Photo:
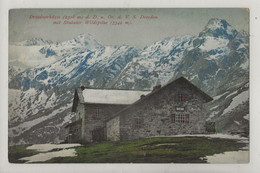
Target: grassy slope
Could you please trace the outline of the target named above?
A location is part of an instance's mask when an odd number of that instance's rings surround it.
[[[243,143],[239,143],[235,140],[227,139],[212,138],[198,137],[164,137],[162,138],[152,138],[129,141],[110,142],[106,142],[95,144],[90,144],[83,147],[76,147],[77,157],[60,157],[54,158],[46,162],[53,163],[131,163],[129,162],[138,163],[205,163],[206,161],[199,158],[208,155],[212,155],[217,153],[221,153],[227,151],[235,151],[246,145]]]

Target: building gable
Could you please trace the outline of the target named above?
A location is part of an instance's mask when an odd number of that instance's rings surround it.
[[[192,90],[200,95],[204,103],[205,103],[209,102],[213,100],[213,98],[208,95],[200,89],[185,78],[183,77],[181,77],[175,80],[176,81],[171,82],[163,87],[165,87],[165,88],[169,86],[179,84],[183,86],[191,88]]]
[[[108,140],[129,140],[154,136],[166,136],[180,134],[198,134],[206,132],[205,125],[206,120],[205,115],[205,109],[203,104],[213,99],[183,77],[182,77],[162,87],[158,86],[154,87],[154,91],[146,96],[140,99],[133,104],[117,113],[106,123]],[[112,127],[115,123],[116,127]]]
[[[155,97],[157,98],[153,100],[159,101],[160,99],[161,101],[160,97],[161,93],[165,91],[165,90],[169,90],[175,92],[176,92],[175,89],[180,88],[184,89],[185,88],[191,90],[192,93],[196,93],[196,94],[202,103],[206,103],[213,100],[213,98],[212,98],[197,87],[193,84],[183,77],[181,77],[173,81],[162,87],[154,87],[154,91],[142,98],[136,101],[136,102],[122,110],[116,113],[112,118],[117,116],[131,108],[134,107],[138,105],[145,105],[148,100],[153,98]],[[170,91],[166,91],[168,92]],[[164,97],[163,99],[165,99]],[[178,95],[177,96],[178,98]]]

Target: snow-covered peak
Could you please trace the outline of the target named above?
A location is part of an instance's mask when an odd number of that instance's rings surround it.
[[[226,28],[231,26],[224,20],[219,19],[215,18],[212,18],[212,20],[211,18],[206,26],[206,28],[213,30],[215,30],[219,28],[225,29]]]
[[[65,46],[80,47],[86,47],[90,49],[100,47],[102,46],[91,34],[87,33],[85,34],[81,34],[74,38],[70,40],[62,42],[61,45],[61,46]]]
[[[46,58],[50,56],[65,57],[71,56],[76,54],[80,54],[87,51],[88,50],[90,50],[94,52],[96,50],[102,49],[105,47],[97,41],[92,35],[88,34],[81,34],[75,37],[75,38],[54,44],[48,45],[44,47],[39,50],[42,54],[45,54]]]
[[[94,44],[92,43],[97,44],[101,44],[97,42],[99,41],[95,40],[95,39],[91,34],[87,33],[88,34],[81,34],[76,37],[75,40],[80,41],[78,42],[85,44],[83,45]]]
[[[190,42],[193,38],[193,36],[187,35],[185,36],[180,36],[168,37],[163,40],[155,42],[150,46],[144,48],[141,54],[143,56],[154,57],[159,58],[162,56],[168,55],[173,52],[173,50],[181,47],[185,47],[185,48],[192,42]]]
[[[238,33],[237,30],[232,27],[227,21],[222,19],[213,18],[211,19],[210,19],[208,23],[205,27],[205,29],[198,35],[201,37],[209,36],[225,38],[230,40],[234,38],[237,34]]]
[[[78,35],[77,38],[90,38],[94,39],[94,38],[91,34],[87,33],[82,33]]]
[[[32,39],[19,42],[15,43],[15,45],[22,46],[36,46],[45,45],[49,45],[53,43],[51,40],[44,40],[43,38],[39,38],[39,37],[37,38],[32,38]]]

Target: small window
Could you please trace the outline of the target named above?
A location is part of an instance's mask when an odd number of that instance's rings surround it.
[[[100,118],[100,110],[97,106],[97,108],[94,109],[96,110],[93,110],[92,114],[92,118],[95,119]]]
[[[186,94],[181,92],[179,92],[175,94],[175,101],[178,102],[185,102],[186,100]]]
[[[171,122],[174,123],[175,123],[175,114],[172,114],[171,117]]]
[[[137,119],[134,119],[132,126],[133,128],[138,129],[143,127],[144,126],[144,122],[143,119],[139,118],[135,118]]]
[[[98,108],[96,108],[96,117],[99,117],[100,109]]]
[[[189,123],[189,114],[172,114],[171,118],[171,122],[173,123],[177,122],[178,123]]]
[[[189,120],[189,114],[185,114],[185,122],[187,122],[188,124]]]

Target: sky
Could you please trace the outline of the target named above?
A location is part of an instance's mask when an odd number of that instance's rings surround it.
[[[127,44],[141,48],[151,44],[156,41],[169,37],[183,35],[198,35],[203,29],[211,18],[225,19],[232,26],[239,31],[244,30],[249,32],[249,13],[248,9],[235,8],[233,9],[225,8],[209,9],[211,8],[197,9],[176,9],[171,9],[14,9],[9,11],[9,42],[16,42],[30,39],[36,37],[40,37],[47,40],[51,40],[55,42],[65,41],[74,38],[80,34],[84,34],[89,33],[98,41],[105,45],[120,45]],[[107,22],[105,25],[85,24],[85,20],[92,20],[93,21],[96,15],[97,18],[95,20]],[[29,18],[32,16],[48,16],[51,15],[60,16],[60,19],[41,19]],[[81,21],[81,24],[63,24],[65,21]],[[153,19],[142,18],[140,16],[153,16]],[[111,21],[118,22],[122,21],[122,25],[111,25],[113,24],[118,24]],[[69,19],[65,16],[75,16],[74,19]],[[82,16],[84,19],[77,19],[77,16]],[[59,24],[52,24],[59,21],[62,22]],[[125,24],[125,22],[131,22],[131,24]],[[85,18],[89,15],[89,19]],[[104,19],[100,19],[102,15]]]

